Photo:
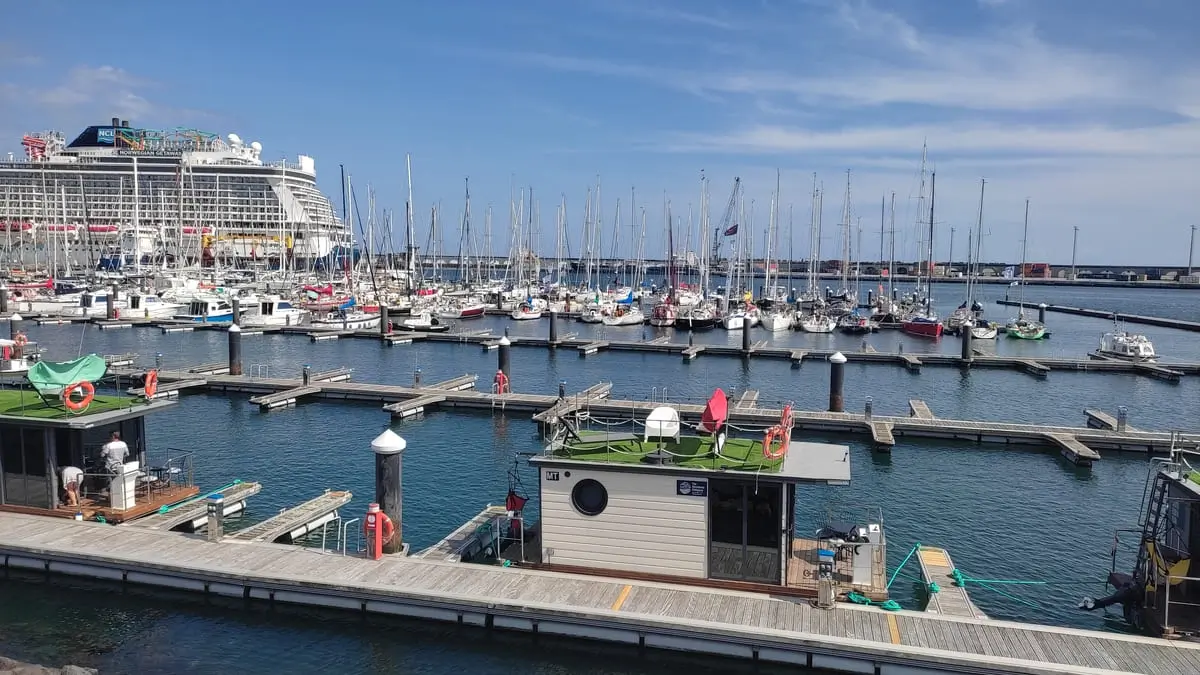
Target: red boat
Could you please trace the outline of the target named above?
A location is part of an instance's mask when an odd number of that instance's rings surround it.
[[[940,338],[943,332],[943,325],[936,317],[914,316],[905,320],[901,326],[902,331],[908,334],[925,337],[934,338]]]
[[[703,412],[702,419],[699,428],[702,431],[715,434],[721,427],[727,418],[727,413],[728,405],[727,398],[722,389],[717,388],[709,399]]]

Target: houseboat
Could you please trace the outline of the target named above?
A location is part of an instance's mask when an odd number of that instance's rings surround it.
[[[200,491],[193,483],[191,456],[185,453],[164,454],[148,447],[145,420],[148,415],[177,405],[174,401],[148,399],[140,396],[96,394],[94,383],[103,377],[106,369],[103,357],[89,355],[68,363],[34,363],[20,386],[0,387],[0,511],[14,512],[121,523],[194,497]],[[116,468],[102,456],[104,445],[114,440],[113,433],[128,447],[125,461]]]
[[[877,601],[887,600],[886,545],[881,511],[865,506],[837,521],[797,523],[797,502],[807,499],[805,485],[846,485],[850,479],[850,455],[848,446],[791,439],[791,407],[762,436],[748,437],[727,427],[725,394],[717,389],[699,420],[681,420],[678,409],[661,405],[641,420],[602,420],[594,409],[586,419],[601,430],[583,429],[566,419],[554,423],[544,452],[529,459],[538,476],[536,492],[541,520],[534,525],[523,522],[527,496],[515,485],[506,499],[506,515],[488,531],[502,533],[498,540],[481,537],[476,546],[462,548],[460,560],[490,563],[501,561],[542,569],[606,576],[629,576],[666,582],[722,587],[831,600],[855,595]],[[700,435],[686,435],[682,430],[700,428]]]

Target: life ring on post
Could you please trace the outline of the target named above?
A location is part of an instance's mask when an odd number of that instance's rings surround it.
[[[374,513],[377,519],[376,528],[380,537],[381,544],[386,545],[391,541],[395,534],[395,525],[385,513],[379,511]],[[375,534],[369,522],[364,520],[363,530],[365,538],[369,538]]]
[[[494,380],[494,385],[497,393],[500,394],[510,393],[510,384],[508,376],[501,370],[497,370]]]
[[[69,411],[76,412],[81,412],[87,408],[93,400],[95,395],[95,386],[89,381],[84,380],[67,386],[63,391],[62,396],[63,404]],[[77,391],[82,391],[82,398],[76,402],[71,396]]]
[[[145,375],[144,396],[147,400],[153,398],[157,391],[158,377],[156,369],[152,369]]]
[[[763,449],[764,457],[769,460],[777,460],[784,457],[790,445],[790,439],[793,425],[792,406],[789,404],[784,406],[779,423],[767,429],[763,441]],[[773,447],[777,441],[779,446]]]
[[[19,332],[12,338],[15,345],[15,349],[13,353],[14,357],[19,358],[23,356],[23,349],[29,342],[27,337],[23,332]]]

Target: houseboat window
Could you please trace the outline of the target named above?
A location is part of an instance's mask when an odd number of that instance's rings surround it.
[[[45,431],[39,428],[19,429],[9,427],[0,429],[0,468],[3,478],[3,503],[7,504],[49,509],[53,505],[51,484],[48,475],[47,458],[45,452]]]
[[[588,516],[596,516],[603,512],[607,505],[608,495],[606,488],[599,482],[593,479],[583,479],[574,486],[571,496],[573,506],[581,513]]]

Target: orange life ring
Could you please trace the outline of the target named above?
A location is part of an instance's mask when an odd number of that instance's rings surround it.
[[[372,514],[377,517],[377,528],[381,537],[382,544],[386,545],[391,541],[395,533],[395,525],[385,513],[381,511]],[[368,522],[364,520],[363,531],[365,539],[371,537],[371,529]]]
[[[84,380],[70,385],[65,388],[62,394],[63,405],[69,410],[73,412],[79,412],[85,410],[93,400],[95,395],[95,386],[89,381]],[[71,397],[77,390],[82,390],[83,394],[83,398],[78,401],[73,400]]]
[[[153,398],[157,391],[158,377],[156,370],[152,369],[147,374],[145,378],[144,391],[144,397],[149,399]]]

